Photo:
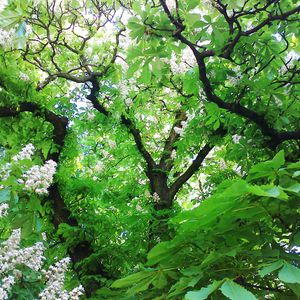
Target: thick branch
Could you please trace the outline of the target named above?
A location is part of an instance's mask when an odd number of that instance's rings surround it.
[[[256,32],[265,26],[270,24],[271,23],[276,20],[285,20],[290,16],[292,15],[300,12],[300,6],[297,7],[287,12],[283,13],[279,15],[275,15],[269,14],[268,18],[263,21],[259,24],[253,28],[249,30],[245,31],[242,32],[242,35],[247,36]]]
[[[196,171],[198,171],[202,163],[214,146],[207,144],[201,149],[192,163],[184,173],[176,179],[176,181],[171,185],[170,190],[170,192],[174,197],[184,183],[188,181],[193,175]]]
[[[143,143],[142,138],[140,132],[135,126],[131,120],[123,115],[121,117],[121,123],[126,126],[134,138],[136,146],[138,150],[141,154],[147,163],[148,169],[152,169],[155,167],[155,163],[152,157],[148,151],[146,149]],[[92,83],[92,87],[90,93],[87,97],[87,99],[91,101],[93,105],[94,108],[101,113],[108,117],[112,114],[104,108],[100,103],[97,98],[100,87],[99,83],[95,77],[91,82]]]
[[[186,118],[186,113],[183,111],[178,111],[175,118],[175,123],[174,123],[167,139],[166,139],[162,155],[159,164],[159,168],[160,168],[166,171],[170,171],[173,165],[173,162],[171,158],[171,154],[173,149],[175,149],[174,144],[179,140],[180,136],[175,130],[175,127],[180,128],[182,128],[182,122],[186,121],[187,117]]]

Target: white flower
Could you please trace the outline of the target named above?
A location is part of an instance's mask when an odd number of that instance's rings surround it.
[[[176,9],[176,4],[175,0],[166,0],[166,4],[169,10],[171,11]]]
[[[109,147],[113,149],[115,149],[117,146],[116,142],[112,140],[108,140],[107,142]]]
[[[42,272],[46,279],[46,286],[39,296],[39,300],[79,300],[80,296],[85,292],[81,285],[68,292],[69,291],[64,290],[64,281],[70,258],[63,259],[52,266],[51,265],[47,271],[41,269],[45,258],[43,255],[45,249],[44,248],[43,243],[39,242],[30,247],[20,248],[21,234],[20,228],[12,231],[10,237],[0,245],[0,300],[8,300],[9,292],[16,280],[14,279],[20,279],[23,275],[21,271],[18,268],[22,266],[26,266],[32,270]]]
[[[173,149],[171,153],[170,158],[174,160],[175,159],[177,154],[175,149]]]
[[[7,211],[9,207],[8,204],[4,203],[0,205],[0,218],[3,217],[7,215],[8,211]]]
[[[174,129],[175,133],[179,135],[179,136],[183,136],[183,130],[184,132],[183,128],[178,127],[174,127]]]
[[[64,285],[65,274],[68,268],[69,263],[71,262],[71,258],[64,258],[53,265],[49,267],[48,271],[43,272],[46,279],[47,280],[45,289],[39,294],[39,300],[55,300],[59,299],[64,300],[79,300],[80,296],[84,293],[84,289],[81,285],[75,288],[69,292],[63,289]]]
[[[153,199],[155,203],[159,203],[160,199],[159,195],[158,195],[155,191],[152,196]]]
[[[25,185],[24,190],[31,191],[41,195],[43,194],[47,194],[47,190],[51,184],[52,184],[54,175],[56,171],[56,167],[58,165],[53,160],[49,160],[42,166],[34,166],[27,171],[26,171],[22,177],[24,184]]]
[[[15,29],[13,28],[9,30],[5,30],[0,28],[0,46],[1,46],[5,49],[9,49],[13,48],[14,44]]]
[[[129,93],[129,87],[128,82],[122,81],[117,85],[117,87],[122,98],[125,99],[128,97]]]
[[[237,144],[238,142],[239,144],[239,142],[242,137],[243,136],[241,136],[237,134],[233,135],[232,138],[233,142]]]
[[[98,161],[94,168],[95,171],[98,172],[102,172],[105,168],[105,166],[103,162],[99,161]]]
[[[126,98],[125,101],[126,106],[130,107],[133,103],[132,99],[128,98]]]
[[[191,49],[189,48],[185,48],[182,52],[179,59],[177,57],[175,52],[173,51],[171,55],[170,63],[170,67],[173,74],[181,73],[179,74],[185,73],[196,65],[196,59]],[[178,59],[179,61],[179,63],[178,64]]]
[[[104,150],[102,150],[102,155],[106,158],[108,158],[110,155],[108,151]]]
[[[2,244],[0,248],[0,274],[6,274],[7,272],[15,270],[16,266],[21,265],[25,265],[34,270],[37,271],[41,269],[44,259],[43,255],[44,247],[42,243],[37,243],[30,247],[24,248],[20,248],[21,233],[20,229],[15,229],[17,230],[13,230],[11,236],[4,242]]]
[[[147,119],[148,122],[153,122],[151,123],[157,124],[158,122],[157,118],[154,116],[148,116]]]
[[[17,161],[27,159],[31,159],[31,157],[34,153],[35,148],[33,144],[29,143],[16,155],[12,157],[13,162],[14,161]]]
[[[0,3],[0,12],[7,6],[8,2],[8,0],[1,0]]]
[[[26,81],[30,81],[30,79],[28,75],[22,72],[20,72],[19,76],[21,80]]]

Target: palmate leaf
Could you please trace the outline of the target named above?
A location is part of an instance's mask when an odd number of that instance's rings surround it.
[[[284,262],[283,260],[278,260],[274,262],[273,263],[266,266],[262,269],[259,271],[259,275],[262,277],[263,277],[271,273],[276,270],[277,270],[283,266]]]
[[[220,289],[223,294],[227,297],[232,300],[242,300],[240,299],[247,300],[257,300],[257,298],[250,292],[243,287],[236,283],[231,280],[226,280]]]
[[[13,27],[20,22],[23,18],[23,11],[19,6],[17,9],[13,10],[4,10],[4,11],[0,13],[0,26],[7,30]]]
[[[130,286],[138,282],[141,282],[149,278],[151,278],[153,281],[153,277],[155,274],[153,270],[143,270],[143,271],[133,274],[121,279],[117,280],[113,283],[111,287],[114,288],[125,288]]]
[[[214,282],[206,287],[201,289],[198,291],[192,291],[188,292],[185,296],[185,300],[204,300],[212,293],[219,288],[223,281],[214,281]]]
[[[278,278],[284,282],[289,283],[300,283],[300,269],[290,264],[286,263],[285,263],[283,267],[278,274]]]
[[[284,152],[283,150],[279,151],[272,160],[256,164],[254,167],[252,167],[247,178],[250,181],[254,179],[258,179],[264,177],[275,177],[276,175],[276,171],[285,163]]]

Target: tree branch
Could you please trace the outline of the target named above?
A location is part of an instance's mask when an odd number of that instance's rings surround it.
[[[190,48],[194,54],[199,68],[199,78],[202,82],[204,91],[208,101],[216,104],[220,107],[245,118],[253,122],[260,127],[262,134],[271,138],[271,148],[275,148],[277,145],[286,140],[300,139],[300,130],[294,131],[287,131],[280,132],[270,126],[264,116],[248,108],[241,105],[239,99],[232,103],[227,103],[219,97],[215,95],[210,81],[207,76],[204,58],[208,56],[214,55],[214,53],[204,51],[201,53],[196,49],[195,45],[182,35],[185,27],[181,20],[173,16],[167,6],[165,0],[160,0],[161,5],[171,22],[176,28],[176,29],[172,35]],[[225,48],[227,52],[222,53],[221,55],[229,56],[233,50],[234,46],[238,42],[241,35],[249,35],[257,31],[274,20],[283,20],[291,15],[300,12],[300,6],[296,8],[280,15],[275,16],[271,15],[264,21],[252,29],[244,32],[240,31],[232,42],[231,48],[230,44]]]
[[[138,150],[141,154],[145,160],[149,169],[153,169],[156,165],[152,157],[148,151],[146,149],[143,143],[141,135],[139,130],[136,128],[131,120],[123,115],[121,117],[121,123],[126,126],[134,138],[136,146]],[[96,78],[93,78],[91,82],[92,83],[92,87],[90,93],[86,98],[92,102],[94,108],[101,113],[108,117],[112,114],[104,108],[100,103],[97,98],[100,87],[99,83]]]
[[[202,163],[214,146],[209,144],[206,144],[199,152],[196,157],[188,168],[182,175],[177,178],[170,188],[170,192],[173,196],[173,198],[185,182],[187,182],[193,175],[196,171],[198,171]]]

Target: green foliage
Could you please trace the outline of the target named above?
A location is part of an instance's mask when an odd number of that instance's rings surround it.
[[[210,198],[204,200],[198,207],[189,211],[181,212],[169,221],[176,227],[176,235],[171,241],[160,243],[149,252],[146,266],[153,267],[116,281],[111,287],[115,288],[135,287],[141,284],[142,274],[151,279],[151,272],[171,270],[176,274],[175,278],[169,277],[162,287],[155,286],[149,287],[151,280],[147,281],[147,286],[135,291],[138,298],[151,299],[151,290],[161,290],[157,294],[165,293],[167,299],[179,299],[185,295],[185,299],[207,299],[209,295],[220,295],[218,290],[229,299],[258,299],[267,295],[264,291],[254,290],[255,286],[266,286],[270,288],[269,294],[279,297],[281,293],[288,295],[294,290],[288,284],[299,284],[299,258],[296,254],[300,243],[293,242],[293,236],[299,233],[298,223],[299,191],[287,188],[291,185],[297,185],[293,176],[297,163],[284,165],[284,155],[281,151],[272,160],[255,165],[250,171],[247,181],[243,180],[232,180],[222,183]],[[279,286],[277,280],[281,280],[281,287],[276,291],[275,286]],[[259,185],[258,180],[265,183],[269,185]],[[143,294],[138,293],[147,289]],[[196,283],[191,284],[194,278]],[[192,290],[197,287],[201,290]],[[247,287],[242,287],[239,283]]]
[[[299,209],[300,187],[299,134],[300,105],[299,98],[299,33],[297,1],[213,0],[139,1],[17,0],[0,7],[0,203],[8,203],[11,209],[8,217],[0,221],[0,238],[6,239],[13,228],[22,228],[23,242],[27,246],[41,240],[43,231],[47,234],[49,249],[46,254],[48,266],[58,258],[71,255],[74,263],[66,284],[70,288],[79,281],[85,285],[88,299],[177,299],[292,299],[300,296],[299,267]],[[18,181],[24,172],[34,165],[39,165],[52,158],[59,165],[48,195],[41,196],[24,190]],[[9,176],[3,176],[5,167],[27,143],[33,143],[37,150],[33,158],[12,166]],[[36,294],[34,274],[28,273],[22,287],[13,291],[15,299],[32,299],[31,291]],[[196,162],[205,147],[212,148]]]

